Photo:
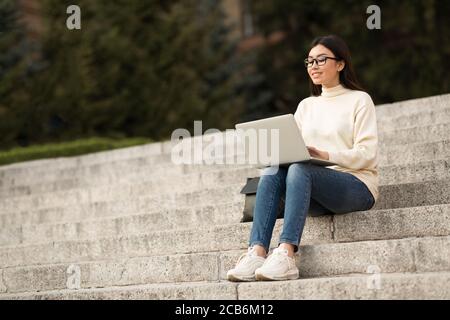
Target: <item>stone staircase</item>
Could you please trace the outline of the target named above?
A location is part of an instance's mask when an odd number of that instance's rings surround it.
[[[239,223],[244,205],[244,196],[239,193],[247,177],[260,175],[260,171],[245,165],[176,165],[171,162],[171,141],[77,157],[34,161],[0,167],[0,299],[433,299],[450,299],[450,94],[377,106],[377,114],[380,143],[380,200],[372,210],[333,216],[308,217],[297,261],[301,279],[294,281],[274,282],[231,283],[225,280],[226,272],[246,249],[251,223]],[[272,245],[276,245],[283,221],[277,220]],[[185,139],[186,142],[204,140],[214,135]]]

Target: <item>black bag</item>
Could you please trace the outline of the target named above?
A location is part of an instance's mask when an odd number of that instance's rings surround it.
[[[247,183],[240,192],[241,194],[245,194],[245,204],[243,212],[243,216],[240,222],[249,222],[253,221],[253,212],[256,200],[256,193],[260,177],[256,177],[252,178],[247,178]],[[281,198],[278,209],[277,219],[283,218],[284,214],[285,200],[284,194]]]

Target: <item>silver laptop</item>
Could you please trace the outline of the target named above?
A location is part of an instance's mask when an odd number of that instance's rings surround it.
[[[260,155],[260,150],[262,150],[262,154],[270,155],[267,157],[262,157],[256,156],[251,164],[255,164],[256,168],[263,168],[277,165],[282,167],[287,166],[292,163],[301,162],[308,162],[322,166],[332,166],[337,164],[326,160],[311,157],[305,144],[299,127],[296,122],[293,114],[287,114],[283,115],[249,122],[235,124],[239,138],[244,145],[246,158],[251,151],[257,150],[257,155]],[[272,134],[271,129],[278,129],[278,141],[272,141],[274,136]],[[278,157],[272,158],[272,151],[278,149]],[[273,143],[277,144],[278,148],[274,147]],[[264,149],[259,149],[263,146]]]

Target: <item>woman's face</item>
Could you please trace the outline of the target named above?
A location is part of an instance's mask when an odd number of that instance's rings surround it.
[[[314,62],[312,66],[307,68],[308,73],[311,79],[315,85],[322,85],[326,87],[334,87],[340,83],[339,78],[339,73],[343,68],[345,64],[344,61],[338,61],[331,59],[327,59],[324,65],[319,66],[317,62]],[[313,59],[319,59],[325,57],[335,57],[332,51],[320,44],[311,49],[308,56],[308,60]]]

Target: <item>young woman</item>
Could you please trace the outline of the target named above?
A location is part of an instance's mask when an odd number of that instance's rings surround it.
[[[352,66],[349,49],[342,39],[334,34],[314,39],[305,64],[310,80],[311,96],[301,101],[294,115],[311,156],[328,160],[338,165],[325,167],[304,163],[295,163],[286,168],[279,168],[276,174],[265,174],[269,168],[265,169],[260,178],[257,190],[252,226],[247,253],[241,255],[235,267],[227,272],[227,277],[229,281],[284,280],[297,279],[299,274],[294,255],[298,248],[308,212],[313,216],[328,214],[339,214],[372,209],[378,198],[378,139],[375,107],[371,98],[359,85]],[[277,208],[282,195],[285,195],[284,221],[278,245],[271,255],[266,259],[277,215]]]

